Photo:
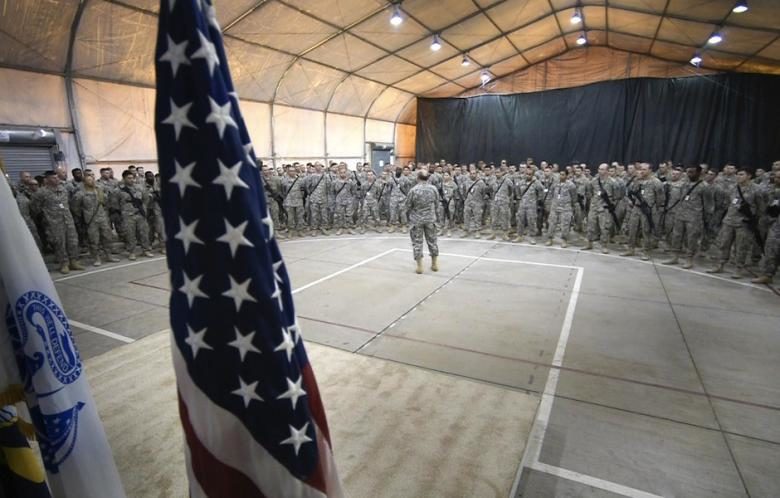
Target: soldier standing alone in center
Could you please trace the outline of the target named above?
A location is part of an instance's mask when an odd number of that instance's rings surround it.
[[[438,271],[438,250],[436,224],[436,209],[439,202],[439,195],[435,186],[428,184],[429,174],[424,169],[417,174],[417,184],[411,189],[406,197],[405,202],[410,228],[410,233],[413,249],[413,255],[417,264],[416,269],[417,274],[423,274],[423,266],[422,262],[423,254],[422,250],[423,238],[427,243],[431,260],[431,271]]]

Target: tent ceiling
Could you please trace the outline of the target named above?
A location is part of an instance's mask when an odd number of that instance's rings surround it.
[[[780,74],[780,0],[749,0],[750,10],[740,15],[730,12],[736,0],[402,0],[404,22],[396,28],[389,23],[392,6],[391,0],[214,0],[238,90],[244,98],[322,110],[393,120],[410,114],[410,102],[415,95],[444,97],[468,93],[480,86],[479,71],[484,67],[497,77],[510,76],[578,48],[575,40],[585,28],[590,46],[603,46],[684,65],[698,49],[702,51],[704,69],[771,73]],[[81,2],[85,6],[73,40],[71,74],[150,86],[154,80],[152,58],[159,0],[18,0],[3,3],[0,13],[0,65],[61,73],[68,67],[69,39]],[[716,47],[704,48],[708,36],[719,29],[725,40]],[[576,5],[582,6],[583,25],[571,25],[570,19]],[[434,33],[441,36],[442,49],[434,53],[429,47]],[[468,68],[460,65],[464,52],[474,61]]]

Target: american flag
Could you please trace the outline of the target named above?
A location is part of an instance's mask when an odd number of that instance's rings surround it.
[[[214,7],[206,0],[161,0],[156,56],[157,90],[155,123],[172,292],[170,302],[173,359],[176,372],[181,422],[185,433],[190,490],[192,497],[305,497],[342,496],[342,491],[333,458],[326,417],[296,319],[288,276],[274,233],[256,160],[230,75]]]

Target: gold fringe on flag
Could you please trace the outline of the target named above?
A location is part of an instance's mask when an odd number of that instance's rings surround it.
[[[0,393],[0,407],[8,405],[13,405],[17,403],[25,401],[25,396],[23,386],[19,384],[13,384],[1,392]],[[27,439],[32,440],[36,439],[36,433],[34,425],[18,417],[17,417],[15,422],[21,432]]]

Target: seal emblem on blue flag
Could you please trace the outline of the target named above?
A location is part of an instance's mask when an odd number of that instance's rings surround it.
[[[59,472],[59,467],[68,457],[72,452],[78,438],[78,419],[79,411],[84,407],[84,403],[78,402],[75,406],[63,412],[52,414],[42,414],[37,406],[30,409],[31,416],[36,422],[36,427],[45,427],[45,434],[37,431],[38,438],[45,468],[50,472],[55,473]]]
[[[31,291],[22,295],[16,302],[15,311],[20,345],[24,348],[34,331],[41,339],[47,362],[55,378],[63,384],[70,384],[74,382],[80,377],[82,370],[82,364],[78,353],[72,340],[71,331],[66,317],[59,305],[46,295],[37,291]]]

